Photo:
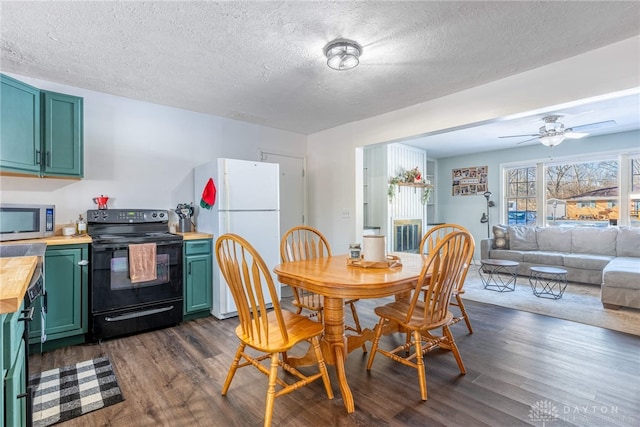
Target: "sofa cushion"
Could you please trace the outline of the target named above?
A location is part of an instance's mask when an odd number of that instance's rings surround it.
[[[528,226],[509,226],[508,229],[510,249],[517,250],[538,250],[536,227]]]
[[[640,228],[619,227],[616,243],[616,255],[623,257],[636,257],[640,258]]]
[[[567,267],[589,270],[593,270],[602,271],[613,258],[615,257],[603,255],[575,254],[564,254],[564,265]]]
[[[572,229],[571,235],[572,237],[572,246],[571,253],[594,254],[616,256],[616,240],[618,233],[617,228],[586,228],[578,227]]]
[[[503,249],[509,249],[509,243],[507,226],[503,225],[493,225],[493,233],[494,237],[493,242],[494,242],[493,247],[495,250],[496,248]]]
[[[524,259],[524,253],[526,253],[522,251],[508,250],[495,249],[490,252],[490,259],[500,259],[512,261],[522,262]]]
[[[640,290],[640,260],[633,257],[617,257],[610,262],[603,270],[603,286]]]
[[[537,234],[537,241],[539,250],[544,251],[567,252],[565,253],[571,252],[572,241],[571,232],[571,228],[565,227],[546,227],[544,228],[539,228]]]
[[[564,266],[563,258],[565,254],[554,252],[532,251],[525,251],[524,254],[524,262],[536,265]]]

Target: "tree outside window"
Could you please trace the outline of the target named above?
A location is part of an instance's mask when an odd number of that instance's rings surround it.
[[[508,225],[524,225],[536,223],[537,207],[536,192],[537,188],[536,181],[536,167],[526,167],[524,168],[515,168],[506,170],[507,178],[507,188],[506,201],[508,220]]]

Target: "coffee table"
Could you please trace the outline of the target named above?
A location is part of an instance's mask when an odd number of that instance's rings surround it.
[[[566,281],[567,270],[560,268],[541,266],[532,266],[530,269],[531,273],[529,280],[534,295],[538,297],[553,299],[560,299],[562,296],[567,286],[567,279]]]
[[[514,291],[516,283],[519,263],[515,261],[496,259],[484,259],[480,261],[479,274],[485,289],[499,292]]]

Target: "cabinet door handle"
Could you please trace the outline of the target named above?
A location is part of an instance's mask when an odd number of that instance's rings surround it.
[[[39,165],[41,164],[41,152],[40,150],[36,150],[35,155],[35,162],[38,166]]]
[[[89,261],[87,260],[82,260],[77,263],[80,266],[85,266],[89,264]]]
[[[29,309],[23,310],[20,312],[25,316],[18,318],[18,321],[32,321],[33,319],[34,312],[35,308],[35,306],[31,306]]]
[[[189,263],[188,266],[188,275],[191,275],[191,267],[192,263]]]
[[[51,165],[51,153],[50,151],[46,151],[46,166],[50,167]]]

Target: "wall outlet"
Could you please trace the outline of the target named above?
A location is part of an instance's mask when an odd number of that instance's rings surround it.
[[[351,213],[350,209],[342,209],[341,214],[341,218],[349,218],[351,217]]]

